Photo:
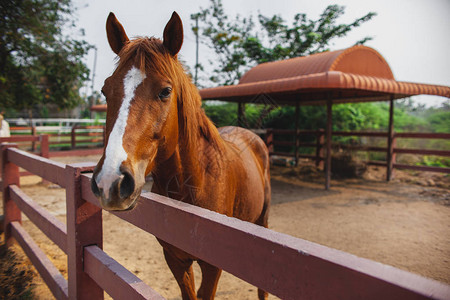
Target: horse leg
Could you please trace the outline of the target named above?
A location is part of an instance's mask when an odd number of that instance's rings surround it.
[[[202,282],[197,294],[198,299],[206,300],[210,300],[214,299],[218,283],[222,270],[218,268],[203,261],[199,260],[198,263],[200,266],[202,273]]]
[[[193,260],[189,259],[185,260],[182,260],[178,258],[165,249],[164,248],[164,253],[165,259],[177,282],[180,288],[182,295],[182,300],[196,300],[194,276],[192,266]]]

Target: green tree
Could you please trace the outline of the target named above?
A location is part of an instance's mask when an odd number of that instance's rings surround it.
[[[89,71],[82,59],[91,46],[87,42],[64,35],[64,32],[75,31],[75,24],[72,16],[74,11],[70,0],[19,0],[14,1],[0,1],[0,18],[1,22],[0,31],[0,108],[14,108],[18,110],[26,109],[30,111],[38,104],[54,104],[61,108],[73,108],[82,101],[78,91],[84,81],[88,79]]]
[[[429,107],[431,108],[421,110],[421,114],[420,116],[424,118],[429,126],[431,132],[442,133],[450,133],[450,100],[446,100],[446,101],[442,103],[439,107]]]
[[[205,112],[217,127],[220,127],[230,125],[237,125],[237,114],[236,116],[237,108],[237,103],[223,103],[207,102],[203,102],[203,108]]]
[[[246,56],[246,52],[241,43],[252,36],[251,32],[254,28],[254,24],[252,18],[244,18],[238,15],[234,20],[229,21],[229,17],[225,14],[221,0],[211,0],[211,6],[205,9],[200,8],[199,12],[190,16],[192,20],[199,20],[199,26],[193,25],[192,29],[194,33],[203,36],[201,42],[214,51],[216,56],[208,61],[216,67],[213,72],[215,75],[208,77],[213,83],[229,85],[237,82],[247,68],[246,67],[250,62],[250,58]],[[195,66],[203,70],[203,65],[200,63]]]
[[[224,85],[236,84],[245,71],[255,65],[260,63],[307,55],[328,50],[328,46],[333,40],[344,36],[353,29],[373,18],[377,14],[371,12],[347,24],[338,23],[338,19],[345,13],[345,7],[337,5],[331,5],[326,8],[317,20],[310,19],[303,13],[296,14],[293,22],[290,26],[279,14],[269,17],[259,14],[257,24],[251,16],[246,18],[238,15],[233,19],[225,14],[221,0],[211,0],[210,8],[202,9],[196,14],[191,15],[192,20],[200,19],[199,26],[193,25],[192,29],[194,33],[202,36],[202,42],[208,47],[214,51],[216,55],[210,62],[214,67],[213,74],[209,79],[215,84]],[[371,39],[371,37],[366,37],[355,44],[362,44]]]

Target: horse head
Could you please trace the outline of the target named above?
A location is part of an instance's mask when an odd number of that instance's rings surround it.
[[[174,12],[164,30],[162,41],[155,38],[140,38],[129,40],[123,27],[112,12],[108,17],[106,25],[108,41],[111,48],[118,56],[119,60],[117,68],[110,77],[105,80],[102,90],[107,102],[106,131],[105,147],[101,158],[95,169],[91,182],[93,193],[99,198],[103,208],[109,210],[126,210],[134,207],[145,182],[145,178],[153,169],[157,160],[168,159],[175,151],[178,140],[178,133],[177,100],[180,88],[179,79],[176,74],[183,68],[177,59],[177,55],[182,45],[183,39],[183,29],[180,17]]]

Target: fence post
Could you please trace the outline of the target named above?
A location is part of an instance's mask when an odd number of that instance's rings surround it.
[[[396,155],[395,150],[397,145],[396,144],[397,140],[397,136],[395,132],[394,133],[392,139],[392,169],[394,172],[394,165],[396,162]]]
[[[103,299],[103,291],[83,270],[83,255],[84,247],[90,245],[96,245],[102,249],[102,210],[96,206],[81,199],[81,177],[82,169],[79,164],[66,165],[65,175],[66,181],[67,235],[68,273],[68,285],[69,299],[93,299],[91,300]]]
[[[31,126],[31,134],[32,136],[36,136],[37,134],[36,126],[33,126],[33,123]],[[36,148],[36,144],[35,141],[32,141],[32,147],[31,151],[34,152]]]
[[[295,133],[295,149],[294,154],[295,160],[295,164],[296,168],[298,166],[299,156],[299,142],[300,144],[299,137],[299,132],[296,128]]]
[[[386,181],[390,181],[392,179],[393,171],[393,163],[394,153],[393,148],[394,150],[394,144],[393,142],[395,133],[394,132],[394,99],[392,95],[390,101],[389,120],[388,135],[388,139],[387,143],[388,143],[386,158],[387,168],[386,177]]]
[[[243,102],[238,102],[238,111],[237,126],[246,128],[250,125],[248,124],[246,124],[245,105],[245,103]]]
[[[332,155],[331,150],[332,128],[332,107],[333,103],[329,94],[328,96],[326,112],[327,110],[327,119],[326,132],[325,130],[326,136],[326,147],[325,168],[325,189],[328,190],[330,189],[331,173],[331,161]]]
[[[103,143],[103,147],[105,147],[106,143],[105,145],[106,139],[106,126],[103,125],[102,128],[103,132],[102,133]]]
[[[295,159],[295,165],[297,168],[298,164],[299,156],[298,150],[299,152],[299,128],[298,130],[299,124],[299,110],[300,108],[299,103],[300,102],[296,101],[295,114],[295,147],[294,151]]]
[[[323,169],[324,167],[324,150],[323,152],[324,146],[324,130],[322,129],[318,129],[316,136],[316,167],[319,168]]]
[[[40,135],[40,156],[45,158],[49,158],[49,136],[47,135]]]
[[[10,246],[12,242],[11,235],[10,223],[13,221],[17,221],[21,222],[21,212],[14,201],[11,199],[9,191],[9,185],[15,185],[20,186],[20,180],[19,167],[16,165],[8,161],[7,152],[8,148],[17,148],[17,144],[1,144],[2,166],[2,183],[3,205],[3,215],[4,213],[3,228],[5,233],[5,237],[6,245]]]
[[[75,136],[76,125],[74,125],[71,130],[71,147],[73,150],[76,146],[76,134]]]
[[[266,132],[265,140],[267,148],[268,148],[269,154],[274,152],[273,137],[273,133],[272,129],[267,129]]]

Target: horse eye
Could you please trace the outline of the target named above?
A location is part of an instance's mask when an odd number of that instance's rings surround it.
[[[164,88],[159,94],[158,97],[162,100],[167,100],[167,98],[171,95],[172,89],[170,87],[166,87],[168,88]]]

